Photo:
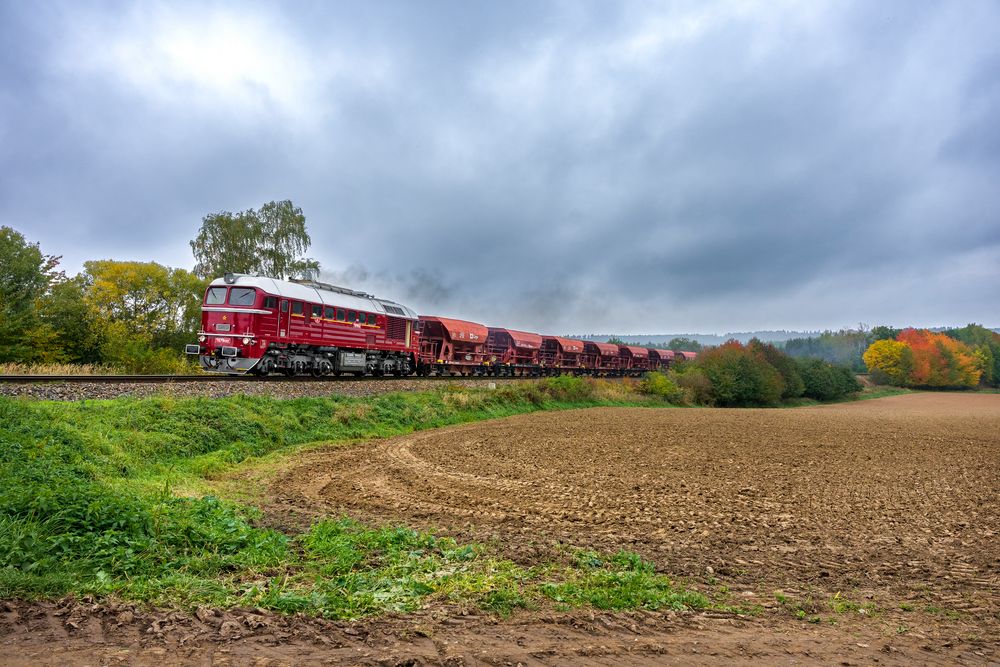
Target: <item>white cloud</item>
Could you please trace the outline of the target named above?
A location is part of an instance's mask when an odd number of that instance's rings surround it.
[[[277,117],[288,121],[313,122],[336,110],[336,88],[378,85],[390,77],[390,61],[373,53],[351,55],[341,51],[336,44],[313,44],[311,48],[297,40],[295,30],[282,15],[255,8],[212,8],[194,11],[163,4],[142,4],[114,19],[71,13],[66,21],[80,24],[66,32],[72,37],[63,44],[57,62],[64,73],[111,81],[173,114],[189,112],[214,113],[249,122],[267,122]]]

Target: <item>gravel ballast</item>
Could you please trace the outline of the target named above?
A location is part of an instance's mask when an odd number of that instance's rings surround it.
[[[155,383],[148,382],[100,383],[55,382],[49,383],[0,383],[0,396],[19,397],[28,399],[70,401],[93,399],[112,399],[126,397],[168,396],[173,397],[203,397],[218,398],[236,395],[265,396],[280,398],[316,397],[338,395],[357,397],[408,391],[426,391],[447,386],[484,387],[493,382],[498,386],[524,380],[488,378],[456,378],[449,380],[407,379],[372,379],[359,380],[299,381],[279,380],[275,381],[189,382]]]

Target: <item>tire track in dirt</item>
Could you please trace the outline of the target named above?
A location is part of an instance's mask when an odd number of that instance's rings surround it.
[[[715,577],[762,600],[779,588],[789,594],[844,595],[896,605],[905,599],[987,618],[1000,610],[1000,501],[1000,394],[915,394],[871,401],[797,410],[611,409],[542,413],[409,435],[398,439],[307,453],[272,486],[279,503],[313,516],[347,514],[367,521],[392,522],[441,530],[463,539],[496,540],[507,555],[523,563],[565,555],[556,543],[605,550],[632,549],[655,561],[664,571],[705,581]]]

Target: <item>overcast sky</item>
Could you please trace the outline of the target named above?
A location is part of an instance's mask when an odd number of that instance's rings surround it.
[[[236,211],[286,197],[303,208],[313,240],[312,252],[334,280],[407,303],[419,311],[547,332],[718,332],[764,328],[812,329],[878,323],[928,325],[1000,322],[1000,7],[993,0],[865,2],[504,2],[59,3],[0,1],[0,224],[13,226],[76,272],[88,258],[135,259],[191,268],[190,241],[207,212]]]

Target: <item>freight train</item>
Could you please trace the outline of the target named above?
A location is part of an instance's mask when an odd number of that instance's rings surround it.
[[[379,376],[438,375],[529,377],[564,374],[604,376],[639,375],[693,357],[694,353],[585,341],[486,326],[462,320],[433,316],[419,316],[406,306],[362,292],[311,280],[284,280],[240,274],[228,274],[207,286],[202,307],[202,323],[197,344],[186,345],[186,353],[197,356],[205,371],[235,375],[280,373],[288,376],[365,375]]]

